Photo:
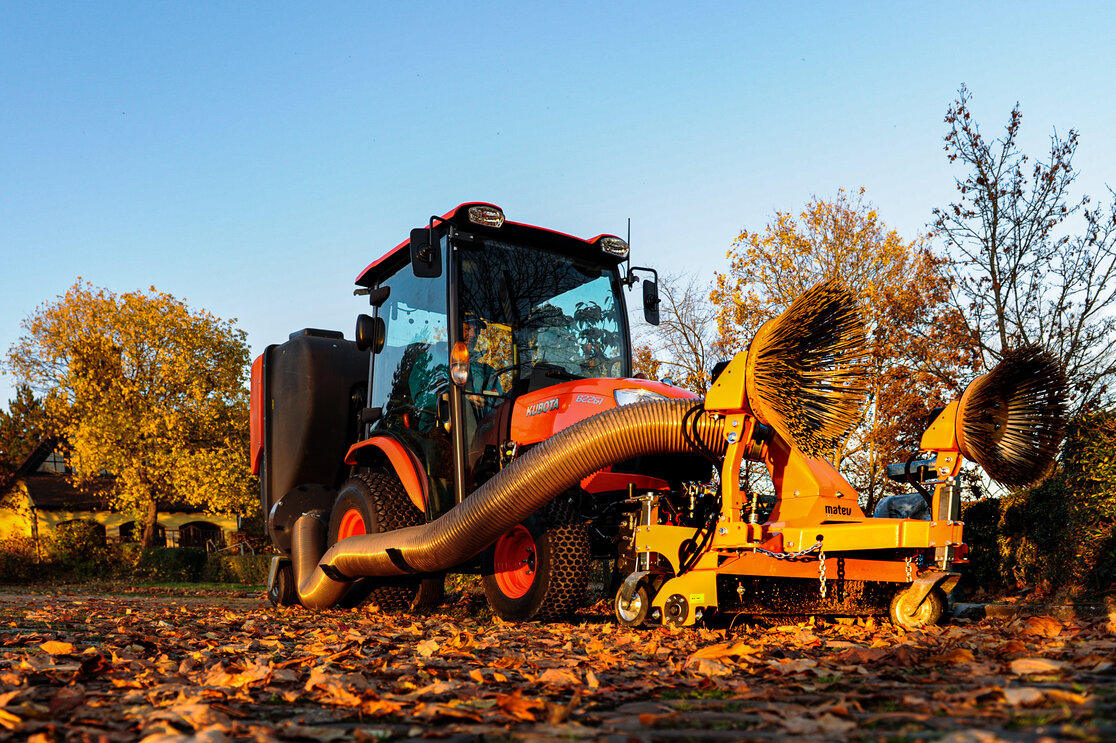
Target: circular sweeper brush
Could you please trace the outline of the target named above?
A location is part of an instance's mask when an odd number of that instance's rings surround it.
[[[956,431],[961,452],[986,470],[991,478],[1009,487],[1020,487],[1032,484],[1044,478],[1053,467],[1056,454],[1066,432],[1067,381],[1063,366],[1054,355],[1036,346],[1026,346],[1006,352],[997,366],[971,382],[962,396],[957,415]]]
[[[770,425],[785,439],[793,442],[808,456],[822,456],[830,452],[857,422],[866,396],[865,332],[855,295],[838,281],[830,280],[815,286],[803,294],[782,314],[761,326],[749,348],[746,372],[746,390],[748,405],[760,420]]]

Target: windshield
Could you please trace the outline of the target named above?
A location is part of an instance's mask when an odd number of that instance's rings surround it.
[[[602,263],[593,263],[565,255],[489,240],[479,248],[461,250],[461,318],[478,328],[470,359],[489,368],[486,375],[493,378],[484,391],[500,393],[510,390],[516,379],[526,378],[539,371],[565,378],[614,377],[624,376],[627,351],[618,301],[619,288],[616,271]]]

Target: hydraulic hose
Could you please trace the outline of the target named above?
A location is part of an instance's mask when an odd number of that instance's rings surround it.
[[[692,411],[703,403],[690,399],[655,399],[608,410],[564,429],[519,457],[447,513],[428,524],[381,533],[348,537],[324,552],[325,528],[318,513],[303,514],[294,525],[294,568],[299,597],[307,608],[328,608],[341,600],[353,580],[364,577],[383,577],[443,571],[469,560],[560,494],[574,488],[583,478],[608,466],[650,454],[702,452],[696,443],[714,453],[724,453],[723,420]]]

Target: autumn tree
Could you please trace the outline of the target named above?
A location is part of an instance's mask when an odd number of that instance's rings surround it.
[[[182,300],[155,290],[118,294],[78,281],[57,301],[44,304],[22,322],[23,334],[8,352],[8,365],[19,379],[42,394],[50,428],[66,441],[75,484],[81,487],[103,472],[111,473],[113,505],[132,514],[143,524],[143,545],[150,546],[154,541],[158,504],[171,502],[192,504],[217,512],[248,514],[258,506],[248,467],[246,376],[249,358],[243,330],[204,311],[191,311]]]
[[[1092,207],[1088,195],[1073,201],[1069,191],[1077,175],[1073,162],[1079,134],[1073,129],[1063,136],[1054,131],[1045,160],[1032,162],[1018,147],[1022,116],[1018,103],[1012,111],[1002,137],[986,141],[970,110],[970,92],[962,85],[958,98],[947,110],[945,148],[950,161],[967,171],[955,180],[959,200],[934,212],[934,225],[954,263],[957,280],[954,301],[961,310],[968,333],[988,367],[996,362],[1004,349],[1025,344],[1039,344],[1061,357],[1066,365],[1077,412],[1111,400],[1108,389],[1116,369],[1116,198],[1106,207]],[[1070,220],[1077,220],[1077,230],[1069,229]]]
[[[761,232],[742,231],[729,252],[729,270],[717,273],[712,296],[719,335],[716,346],[725,358],[746,347],[760,325],[788,307],[796,297],[821,280],[838,278],[858,295],[868,335],[869,399],[862,421],[832,454],[832,462],[843,470],[871,509],[881,496],[897,488],[886,480],[886,464],[904,461],[917,446],[931,408],[943,404],[958,388],[960,371],[974,366],[975,359],[957,339],[965,330],[958,311],[949,304],[949,281],[944,260],[932,252],[923,237],[907,241],[888,229],[861,190],[853,196],[841,189],[833,201],[811,200],[801,213],[778,212]]]
[[[30,387],[22,383],[16,390],[16,397],[9,401],[8,410],[0,410],[0,489],[7,482],[26,458],[40,443],[49,438],[45,410],[41,400],[36,397]],[[5,496],[4,492],[0,492],[0,503]]]
[[[644,331],[641,345],[637,346],[634,361],[636,371],[642,371],[652,378],[666,378],[700,395],[704,395],[709,386],[712,367],[716,362],[713,349],[716,326],[715,309],[708,299],[710,288],[692,275],[667,275],[659,279],[660,309],[661,323]]]

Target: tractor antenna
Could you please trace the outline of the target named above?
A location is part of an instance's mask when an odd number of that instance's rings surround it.
[[[626,241],[628,245],[628,256],[626,264],[626,273],[628,278],[630,279],[631,271],[631,218],[627,217],[627,232]],[[631,285],[629,284],[629,289]]]
[[[996,367],[973,381],[963,395],[958,417],[964,453],[983,467],[991,478],[1009,487],[1032,485],[1043,479],[1053,468],[1057,452],[1066,433],[1067,379],[1063,365],[1053,354],[1034,344],[1005,352]]]

